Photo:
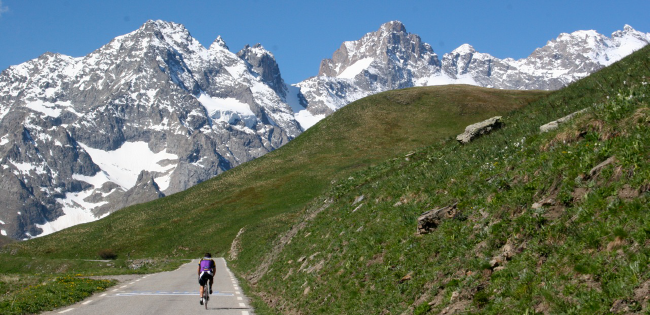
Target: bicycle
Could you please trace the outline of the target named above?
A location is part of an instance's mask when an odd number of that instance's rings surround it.
[[[201,259],[198,266],[197,272],[199,276],[199,283],[201,287],[202,292],[201,303],[203,306],[204,304],[207,311],[207,304],[209,300],[210,289],[212,280],[214,275],[216,266],[214,261],[211,257],[211,253],[206,253],[204,258]]]

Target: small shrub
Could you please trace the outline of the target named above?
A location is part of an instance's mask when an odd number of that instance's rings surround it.
[[[481,308],[489,303],[490,295],[490,294],[483,290],[478,292],[474,295],[473,302],[477,307]]]
[[[452,279],[444,286],[447,288],[455,288],[459,286],[460,282],[460,280],[456,279]]]
[[[416,307],[414,311],[414,315],[421,315],[426,314],[431,310],[431,306],[426,302],[424,302]]]
[[[103,249],[98,252],[98,255],[103,259],[111,260],[115,260],[117,257],[117,253],[110,249]]]
[[[615,236],[621,239],[626,239],[629,235],[623,228],[619,227],[618,227],[614,229],[614,236]]]

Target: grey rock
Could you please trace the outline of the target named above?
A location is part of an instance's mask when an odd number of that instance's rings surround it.
[[[582,113],[586,112],[587,108],[582,110],[578,111],[556,120],[543,125],[539,128],[541,133],[543,133],[551,131],[556,129],[559,128],[559,125],[567,122],[577,115],[581,113]]]
[[[501,116],[496,116],[480,122],[470,125],[466,127],[464,132],[456,137],[456,140],[462,144],[466,144],[479,137],[501,127],[503,124],[501,121]]]

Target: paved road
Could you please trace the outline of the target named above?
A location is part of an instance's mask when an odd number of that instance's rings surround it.
[[[123,282],[116,286],[74,305],[53,311],[44,313],[50,315],[56,314],[77,315],[132,314],[194,314],[253,315],[253,310],[249,305],[248,299],[244,296],[236,279],[227,266],[224,258],[215,258],[217,267],[214,279],[213,292],[207,310],[199,302],[199,285],[197,279],[197,273],[198,259],[184,265],[174,271],[141,276],[127,282]]]

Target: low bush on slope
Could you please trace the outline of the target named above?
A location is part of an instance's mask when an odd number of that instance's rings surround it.
[[[620,62],[522,109],[504,117],[505,127],[464,147],[450,140],[354,173],[333,184],[330,193],[316,199],[291,228],[278,232],[271,249],[262,250],[253,245],[260,236],[266,235],[265,226],[281,227],[272,219],[253,226],[239,237],[244,261],[233,260],[232,265],[250,280],[250,288],[269,308],[268,312],[318,314],[431,314],[465,312],[488,314],[557,313],[599,314],[649,311],[650,275],[650,210],[647,204],[650,188],[650,48],[645,48]],[[455,204],[460,215],[445,221],[429,234],[416,235],[416,218],[425,211]],[[538,126],[582,109],[588,109],[555,131],[541,134]],[[257,248],[256,253],[245,253],[249,248]]]

